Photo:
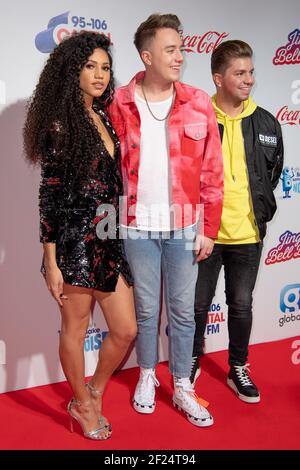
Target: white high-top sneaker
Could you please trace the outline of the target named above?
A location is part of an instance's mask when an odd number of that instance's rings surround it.
[[[160,385],[155,375],[155,369],[147,369],[141,368],[139,380],[136,387],[133,399],[133,406],[136,411],[142,413],[146,414],[150,414],[154,412],[156,403],[155,402],[155,387],[158,387]]]
[[[205,427],[213,425],[213,418],[205,407],[201,405],[192,385],[189,378],[180,378],[174,377],[174,384],[173,405],[186,414],[188,421],[195,425],[201,427]]]

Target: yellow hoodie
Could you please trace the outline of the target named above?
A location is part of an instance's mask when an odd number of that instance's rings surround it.
[[[221,123],[224,127],[222,143],[222,149],[224,165],[224,197],[223,208],[220,227],[216,243],[229,244],[238,244],[255,243],[259,241],[258,231],[255,222],[249,185],[248,175],[241,124],[242,118],[251,115],[255,110],[257,106],[250,96],[245,102],[244,100],[244,111],[237,116],[233,118],[224,113],[216,104],[216,96],[213,96],[212,101],[218,123]]]

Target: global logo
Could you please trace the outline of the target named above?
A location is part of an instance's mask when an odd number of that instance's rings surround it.
[[[286,286],[281,290],[280,297],[280,310],[284,315],[279,320],[279,326],[281,327],[291,322],[300,321],[300,284],[291,284]]]
[[[100,32],[110,38],[110,34],[107,30],[108,26],[106,20],[102,20],[98,18],[94,18],[76,15],[68,11],[50,19],[46,29],[38,33],[35,38],[35,45],[38,50],[43,53],[50,53],[65,37],[69,36],[74,32],[82,29]]]
[[[300,310],[300,284],[293,284],[285,286],[281,291],[280,298],[280,309],[283,313],[287,313],[294,312],[298,310]]]

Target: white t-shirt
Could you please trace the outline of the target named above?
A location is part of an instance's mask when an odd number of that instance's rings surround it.
[[[136,228],[141,230],[156,231],[167,231],[172,230],[170,225],[171,185],[168,138],[167,127],[167,119],[160,121],[156,120],[150,113],[146,103],[136,92],[135,94],[135,100],[140,115],[141,125],[140,158],[137,194],[136,217]],[[149,102],[149,105],[154,115],[159,118],[164,118],[168,113],[172,104],[173,97],[171,97],[161,102]]]

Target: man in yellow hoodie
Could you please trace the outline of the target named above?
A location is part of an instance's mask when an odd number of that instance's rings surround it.
[[[275,215],[276,203],[273,193],[281,173],[283,162],[283,145],[280,125],[273,115],[256,105],[250,96],[254,81],[253,53],[251,47],[243,41],[230,40],[220,44],[214,51],[211,58],[211,67],[213,79],[216,86],[216,93],[212,99],[221,137],[224,166],[224,201],[220,229],[212,252],[204,260],[199,262],[199,268],[195,299],[195,312],[196,328],[193,355],[193,362],[190,379],[193,385],[200,373],[200,358],[203,354],[203,342],[209,309],[214,296],[220,269],[224,264],[226,302],[228,306],[229,359],[230,369],[227,382],[240,399],[248,403],[256,403],[260,401],[260,392],[249,376],[248,349],[252,323],[252,294],[256,280],[261,255],[262,241],[266,233],[266,223]]]

